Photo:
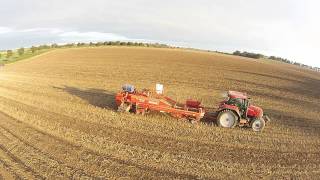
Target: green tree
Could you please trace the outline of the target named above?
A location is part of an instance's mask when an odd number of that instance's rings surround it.
[[[32,53],[35,53],[37,51],[37,47],[33,46],[30,48]]]
[[[25,49],[23,48],[19,48],[18,51],[19,56],[23,55],[25,51]]]
[[[102,46],[104,44],[102,42],[98,42],[94,45],[97,46]]]
[[[238,51],[233,52],[233,55],[239,55],[237,56],[241,55],[241,52],[237,50]]]
[[[51,45],[51,48],[58,48],[58,44],[55,43]]]
[[[13,56],[13,51],[11,50],[7,50],[7,52],[6,57],[9,58],[12,56]]]
[[[48,48],[47,47],[47,45],[40,45],[38,48],[40,50]]]
[[[76,45],[73,43],[68,43],[63,46],[65,47],[69,47],[67,48],[73,47]]]

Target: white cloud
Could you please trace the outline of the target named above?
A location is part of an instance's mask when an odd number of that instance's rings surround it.
[[[80,42],[97,41],[127,41],[129,40],[127,37],[111,33],[93,32],[83,32],[71,31],[69,32],[63,32],[59,34],[58,33],[59,38],[63,41],[70,42]]]
[[[49,44],[56,43],[60,44],[80,42],[88,42],[111,41],[125,41],[146,42],[158,42],[160,41],[140,39],[129,38],[125,36],[113,33],[101,32],[90,31],[88,32],[84,32],[65,30],[58,28],[35,28],[21,29],[17,29],[6,27],[0,27],[0,40],[4,39],[2,40],[8,43],[4,45],[0,44],[0,49],[14,49],[18,47],[28,47],[34,45]]]
[[[33,32],[31,33],[43,32],[53,34],[63,33],[64,31],[58,28],[31,28],[27,29],[17,30],[17,32],[26,33]]]
[[[5,27],[0,27],[0,34],[4,34],[9,33],[13,31],[11,28]]]

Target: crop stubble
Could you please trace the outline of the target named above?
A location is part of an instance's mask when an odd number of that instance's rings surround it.
[[[0,175],[5,176],[32,178],[61,177],[86,178],[102,177],[115,178],[120,177],[143,178],[190,178],[261,177],[293,177],[310,178],[318,176],[320,167],[319,139],[320,133],[319,112],[320,82],[319,73],[298,68],[294,66],[261,60],[254,61],[249,59],[219,54],[186,50],[143,48],[109,47],[107,48],[88,48],[56,50],[34,58],[9,65],[0,71],[0,112]],[[248,129],[235,128],[231,130],[223,129],[207,123],[195,125],[177,121],[169,117],[156,115],[139,116],[116,113],[113,97],[123,83],[131,83],[140,88],[152,88],[157,81],[165,84],[165,92],[181,101],[187,98],[200,98],[206,107],[215,107],[220,100],[222,91],[230,89],[248,92],[252,96],[254,103],[264,108],[273,120],[262,133],[255,133]]]

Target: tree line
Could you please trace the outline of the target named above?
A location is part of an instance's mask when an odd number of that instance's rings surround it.
[[[152,43],[132,42],[112,41],[104,41],[106,42],[101,42],[77,43],[57,44],[56,43],[49,45],[31,46],[33,47],[27,48],[23,48],[23,47],[16,50],[18,56],[23,56],[21,55],[25,54],[26,50],[30,51],[32,54],[36,53],[38,51],[47,49],[62,48],[82,47],[89,47],[94,46],[92,47],[105,46],[133,46],[146,47],[165,48],[172,48],[174,47],[164,44],[156,43]],[[8,59],[14,56],[14,51],[12,50],[6,50],[5,56],[3,56],[7,59]],[[0,59],[2,58],[2,54],[0,52]]]
[[[319,67],[315,67],[307,65],[293,61],[289,60],[285,58],[274,56],[266,56],[262,54],[258,53],[252,53],[244,51],[243,52],[236,50],[238,51],[235,51],[231,54],[233,55],[245,57],[257,59],[268,59],[282,62],[295,65],[302,67],[307,68],[320,72],[320,68]]]

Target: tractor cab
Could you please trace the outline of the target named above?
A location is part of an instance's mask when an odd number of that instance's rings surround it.
[[[244,126],[250,126],[256,131],[260,131],[264,128],[265,124],[265,121],[269,121],[269,119],[265,120],[265,116],[263,116],[263,110],[259,107],[250,104],[249,99],[246,93],[239,92],[235,91],[228,91],[227,98],[227,99],[221,102],[219,106],[217,122],[219,126],[231,128],[237,126],[235,125]]]
[[[229,105],[234,105],[238,107],[240,114],[243,117],[241,118],[246,118],[247,112],[247,110],[249,106],[249,99],[246,93],[244,93],[233,91],[229,91],[228,94],[228,98],[226,102],[225,103]]]

